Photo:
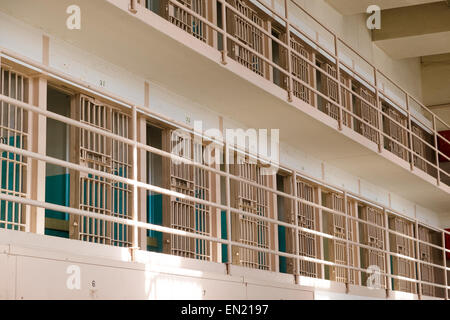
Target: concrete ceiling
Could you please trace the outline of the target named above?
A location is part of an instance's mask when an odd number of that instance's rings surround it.
[[[387,9],[397,8],[431,3],[435,2],[439,2],[439,0],[326,0],[328,3],[341,13],[345,15],[350,15],[362,13],[366,12],[367,8],[371,5],[378,5],[382,10]]]
[[[398,59],[427,56],[447,53],[450,52],[450,7],[445,0],[437,2],[399,8],[389,9],[383,10],[381,16],[381,29],[373,30],[372,40],[382,49],[392,57]]]

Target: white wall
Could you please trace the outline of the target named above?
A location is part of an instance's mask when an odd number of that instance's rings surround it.
[[[224,264],[214,263],[155,253],[140,251],[136,252],[136,260],[131,263],[129,251],[125,248],[114,247],[79,241],[0,229],[0,300],[9,299],[23,300],[34,299],[141,299],[222,300],[226,299],[241,300],[270,300],[339,299],[385,299],[385,290],[370,290],[364,287],[350,286],[348,294],[344,284],[310,278],[300,277],[300,284],[295,284],[294,275],[283,274],[260,270],[254,270],[232,266],[228,275]],[[73,285],[77,283],[75,276],[79,279],[79,288]],[[394,292],[391,298],[395,298]]]

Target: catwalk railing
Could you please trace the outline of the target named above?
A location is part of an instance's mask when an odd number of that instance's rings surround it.
[[[288,101],[295,104],[301,100],[335,119],[339,130],[346,127],[367,138],[369,143],[377,144],[379,153],[386,149],[408,164],[411,171],[419,169],[434,179],[437,185],[450,186],[450,173],[448,167],[441,164],[450,161],[450,155],[442,150],[449,150],[450,142],[440,132],[450,130],[449,125],[394,82],[334,33],[312,16],[293,0],[279,0],[274,7],[261,0],[217,0],[202,1],[194,0],[182,1],[174,0],[154,1],[132,0],[130,8],[134,10],[145,7],[173,23],[196,38],[222,52],[222,63],[226,64],[229,58],[234,60],[276,85],[286,90]]]
[[[116,210],[98,204],[103,197],[94,197],[95,201],[82,202],[86,192],[71,192],[71,205],[60,205],[37,199],[38,195],[28,190],[17,190],[15,184],[3,186],[0,195],[2,221],[0,227],[15,230],[30,231],[34,207],[70,215],[71,228],[80,228],[80,221],[84,221],[88,231],[81,236],[74,232],[70,237],[75,239],[137,249],[143,236],[138,230],[158,232],[169,237],[170,249],[163,252],[197,259],[208,260],[259,269],[293,274],[298,281],[303,276],[383,289],[404,291],[422,296],[433,296],[448,299],[449,289],[447,274],[450,269],[446,264],[445,235],[450,233],[397,213],[392,210],[334,186],[325,184],[285,167],[275,174],[263,175],[259,169],[265,167],[260,163],[250,162],[247,154],[240,163],[225,161],[221,169],[217,164],[205,165],[188,151],[180,155],[143,143],[137,126],[153,119],[144,108],[133,106],[119,110],[128,120],[130,137],[98,125],[106,123],[94,114],[103,115],[102,110],[78,94],[75,101],[84,101],[81,105],[72,104],[72,110],[84,110],[85,114],[77,119],[76,112],[67,117],[2,94],[0,94],[2,115],[7,114],[9,121],[1,122],[4,130],[18,119],[45,118],[67,125],[75,138],[80,132],[87,137],[94,137],[85,150],[93,150],[94,140],[130,147],[130,175],[121,175],[104,169],[99,158],[93,158],[97,166],[85,165],[75,157],[68,161],[49,156],[44,152],[36,152],[35,147],[28,143],[37,133],[24,129],[28,133],[23,144],[4,143],[0,145],[2,151],[1,166],[5,167],[6,162],[19,157],[23,163],[41,162],[71,170],[71,183],[80,177],[130,190],[131,194],[127,199],[130,209],[127,213],[117,214]],[[138,173],[138,159],[142,153],[159,155],[172,168],[162,172],[177,181],[177,190],[168,185],[160,186],[148,183]],[[141,190],[165,196],[170,200],[163,214],[178,217],[176,222],[157,224],[139,218],[143,197]],[[203,197],[183,191],[189,183],[183,184],[181,171],[188,172],[199,168],[204,176],[212,176],[211,185],[203,184],[203,188],[212,187],[224,191],[224,199]],[[218,152],[224,151],[225,159],[234,159],[236,151],[218,143],[212,142]],[[211,215],[223,215],[225,220],[209,219],[210,228],[201,227],[206,223],[203,215],[198,215],[200,209]],[[33,164],[29,166],[20,166],[22,180],[26,181],[37,167]],[[128,228],[129,232],[117,238],[116,228]],[[222,254],[209,249],[214,245],[222,245]],[[15,172],[15,165],[7,164],[7,171]],[[73,141],[71,137],[69,148],[78,151]],[[182,204],[194,209],[179,211]],[[181,136],[192,138],[192,133],[187,132]],[[87,189],[86,184],[80,183],[77,187]],[[9,209],[11,204],[18,205],[17,209]],[[2,183],[6,179],[2,168]],[[95,124],[85,118],[98,120]],[[20,224],[15,220],[20,215]],[[27,116],[17,118],[18,114]]]

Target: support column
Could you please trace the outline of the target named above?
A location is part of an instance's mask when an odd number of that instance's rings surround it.
[[[142,222],[147,222],[147,190],[143,188],[139,188],[138,195],[138,220]],[[143,182],[147,182],[147,151],[138,148],[138,181]],[[145,144],[147,143],[146,126],[146,121],[144,117],[138,116],[137,121],[137,139],[140,143]],[[140,227],[138,234],[138,245],[141,250],[146,250],[147,246],[147,230]]]
[[[46,162],[34,159],[31,162],[32,166],[31,175],[31,198],[34,200],[45,202],[45,194]],[[31,130],[32,140],[32,151],[45,156],[46,154],[46,140],[47,122],[45,116],[30,113],[30,117],[32,117],[32,126]],[[33,93],[32,104],[46,111],[47,107],[47,80],[42,77],[37,77],[32,80]],[[45,208],[32,207],[30,214],[30,231],[39,234],[44,234],[45,228]]]

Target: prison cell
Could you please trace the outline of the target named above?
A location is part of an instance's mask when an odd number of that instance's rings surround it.
[[[407,117],[397,110],[382,101],[382,108],[383,112],[388,115],[383,115],[383,130],[390,138],[384,137],[384,148],[389,151],[393,153],[402,159],[408,162],[408,155],[407,148],[409,144],[408,141],[408,132],[406,128],[408,127],[408,121]]]
[[[354,108],[354,112],[357,116],[361,118],[362,120],[355,118],[354,121],[354,127],[355,131],[374,142],[378,144],[379,138],[379,134],[375,128],[378,128],[378,124],[379,122],[378,117],[377,102],[375,97],[373,93],[368,90],[361,85],[357,85],[355,89],[356,93],[360,95],[365,101],[360,98],[353,95],[354,103],[353,101]]]
[[[132,155],[131,149],[128,144],[112,139],[112,174],[122,177],[127,178],[131,177],[132,163],[131,155]],[[130,217],[131,199],[132,194],[130,185],[120,182],[112,181],[112,216],[123,217]],[[122,137],[131,138],[129,125],[130,121],[130,117],[126,114],[112,108],[112,132]],[[112,240],[112,245],[121,246],[127,246],[131,245],[130,240],[130,228],[118,223],[112,223],[112,232],[111,236]]]
[[[346,222],[346,216],[324,212],[323,215],[327,215],[327,225],[329,234],[341,239],[348,239],[354,241],[356,234],[354,230],[355,227],[350,220]],[[326,242],[329,244],[328,249],[329,260],[338,264],[345,265],[356,266],[355,264],[354,247],[349,245],[347,250],[347,244],[345,241],[333,240]],[[343,267],[336,267],[330,267],[330,279],[339,282],[356,284],[356,272],[352,269],[347,275],[347,269]],[[343,196],[332,192],[328,193],[324,193],[322,196],[326,206],[333,210],[344,213],[345,211],[344,207],[345,203]],[[347,211],[352,215],[351,206],[351,202],[347,201]]]
[[[420,264],[420,272],[421,280],[426,282],[435,283],[435,276],[434,269],[432,266],[425,264]],[[419,242],[419,260],[426,262],[433,263],[432,248],[425,243]],[[430,230],[422,226],[418,226],[418,239],[424,241],[428,243],[432,243],[432,235]],[[421,285],[422,294],[428,296],[435,296],[435,287],[431,285],[425,284]]]
[[[414,258],[415,254],[414,241],[410,239],[403,237],[400,235],[390,233],[389,237],[390,249],[391,252]],[[415,279],[416,277],[415,263],[412,261],[401,257],[391,256],[390,261],[392,268],[392,274],[408,278]],[[414,234],[414,224],[404,219],[393,216],[389,216],[389,229],[413,238]],[[395,279],[392,279],[392,289],[411,293],[416,293],[416,284],[407,280]]]
[[[169,218],[169,227],[176,229],[204,235],[211,235],[211,226],[210,207],[206,205],[197,203],[179,198],[180,197],[170,196],[170,211],[165,213]],[[209,171],[188,164],[175,161],[176,160],[167,159],[170,163],[170,189],[177,192],[200,199],[210,201],[210,186],[211,180]],[[176,235],[170,235],[169,246],[167,250],[173,255],[202,260],[211,260],[211,245],[209,241]],[[193,140],[191,135],[188,132],[170,131],[170,151],[174,154],[203,164],[203,155],[204,145],[200,142]]]
[[[231,197],[234,207],[240,210],[265,217],[269,217],[269,192],[265,190],[246,183],[241,181],[232,180],[230,185],[231,189]],[[269,224],[265,221],[252,217],[247,216],[240,214],[232,213],[232,238],[235,240],[245,244],[267,249],[270,248]],[[261,166],[248,158],[248,156],[243,156],[236,154],[234,164],[230,166],[231,172],[238,177],[257,183],[263,186],[269,186],[269,176],[265,175]],[[251,268],[269,270],[271,266],[268,253],[250,249],[233,247],[233,263],[239,265]]]
[[[430,174],[434,174],[435,170],[432,165],[426,162],[435,163],[435,155],[433,151],[426,143],[430,145],[434,145],[434,136],[426,131],[417,124],[413,122],[412,125],[412,132],[414,133],[412,139],[412,147],[414,154],[414,166],[425,172]]]
[[[304,203],[297,202],[298,208],[298,226],[312,230],[317,230],[317,219],[314,207]],[[317,242],[316,236],[310,233],[302,231],[298,231],[299,235],[299,255],[312,258],[317,258]],[[296,181],[297,185],[297,197],[315,204],[316,200],[313,186],[305,181],[299,179]],[[317,265],[313,262],[300,260],[299,270],[299,274],[303,276],[314,277],[319,277]]]
[[[335,104],[338,104],[339,100],[339,94],[337,78],[337,72],[336,67],[326,62],[321,62],[319,59],[317,62],[318,66],[324,70],[326,74],[323,73],[318,70],[316,70],[317,89],[335,103],[333,103],[326,99],[318,95],[318,109],[331,117],[336,120],[339,120],[339,107]]]
[[[288,70],[288,50],[282,45],[276,41],[272,39],[267,39],[270,41],[271,49],[271,54],[270,59],[281,68],[274,68],[270,69],[270,66],[266,64],[266,69],[272,76],[273,83],[277,85],[286,90],[288,89],[288,78],[281,70]],[[286,37],[285,28],[275,21],[271,21],[267,23],[271,25],[271,35],[282,43],[286,43]]]
[[[348,265],[354,267],[360,267],[360,251],[358,246],[353,244],[349,244]],[[359,243],[359,236],[358,221],[349,218],[347,222],[348,229],[347,233],[348,239],[354,242]],[[358,212],[357,213],[358,203],[356,200],[348,199],[347,202],[347,216],[349,216],[357,218]],[[360,284],[360,274],[357,270],[350,269],[349,272],[350,278],[348,283],[358,285]]]
[[[295,216],[293,211],[295,207],[295,200],[277,194],[277,220],[292,224],[295,224]],[[278,226],[278,247],[280,251],[294,254],[296,253],[295,240],[295,231],[290,228],[286,228],[285,226]],[[276,176],[276,190],[289,194],[293,194],[292,190],[294,186],[293,183],[293,178],[291,174],[281,169]],[[292,274],[296,274],[296,263],[294,258],[279,257],[279,262],[280,266],[279,268],[280,272],[284,272]]]
[[[189,9],[203,17],[206,18],[207,8],[210,2],[205,0],[176,0],[180,3],[178,5],[166,0],[161,2],[161,3],[165,8],[168,20],[175,25],[190,34],[202,41],[207,42],[208,38],[208,28],[206,24],[199,19],[193,16],[183,9],[183,6]]]
[[[343,112],[342,116],[343,118],[343,124],[349,128],[353,128],[353,125],[351,112],[353,111],[352,100],[352,92],[344,87],[351,88],[352,86],[352,81],[353,81],[352,77],[345,72],[341,70],[340,75],[341,85],[342,83],[341,90],[341,104],[345,110],[350,111],[348,112]]]
[[[27,149],[29,136],[28,117],[28,112],[17,106],[3,102],[0,103],[0,144],[4,144],[22,149]],[[28,192],[26,183],[29,166],[29,162],[27,158],[21,155],[5,151],[1,151],[0,156],[0,192],[6,194],[21,197],[27,197]],[[0,66],[0,94],[28,103],[28,97],[29,79],[22,75],[3,66]],[[0,200],[0,228],[24,231],[26,223],[26,209],[24,205],[18,203]]]
[[[311,55],[301,42],[295,35],[291,34],[290,41],[290,45],[292,49],[291,54],[291,71],[293,75],[308,84],[311,84],[311,73],[312,67],[308,64],[307,60],[310,60]],[[311,104],[311,90],[297,80],[293,79],[293,84],[292,93],[298,98],[306,102],[307,103]]]
[[[263,32],[258,28],[248,22],[239,15],[236,14],[228,8],[226,20],[227,22],[227,32],[238,39],[241,42],[260,54],[265,56],[265,40]],[[252,71],[262,76],[265,76],[265,67],[262,59],[242,46],[238,43],[230,39],[228,39],[229,56]],[[261,28],[265,28],[265,21],[257,11],[251,8],[247,2],[240,0],[227,0],[228,3],[238,10],[240,14],[248,18]]]
[[[131,195],[131,186],[90,174],[79,172],[72,172],[72,181],[76,181],[74,189],[79,192],[72,201],[77,208],[100,214],[125,218],[130,217]],[[78,163],[89,168],[127,178],[131,177],[131,157],[130,147],[123,143],[86,129],[73,129],[78,139],[73,139],[79,144],[71,152]],[[84,95],[75,96],[76,102],[72,115],[82,123],[87,124],[95,128],[114,133],[123,137],[129,137],[129,116],[110,106]],[[121,246],[130,246],[130,227],[122,224],[108,222],[102,219],[83,217],[71,217],[71,236],[84,241]]]
[[[361,222],[359,227],[360,235],[360,240],[363,244],[378,249],[384,250],[385,248],[384,219],[384,213],[378,209],[365,205],[358,207],[360,218],[361,219],[370,223],[371,224],[363,223]],[[367,268],[374,266],[379,268],[380,272],[385,273],[386,271],[386,265],[385,254],[379,250],[365,249],[361,251],[361,268]],[[380,276],[380,284],[384,289],[386,286],[386,280],[384,276]],[[363,285],[367,283],[368,274],[364,272],[362,276]]]

